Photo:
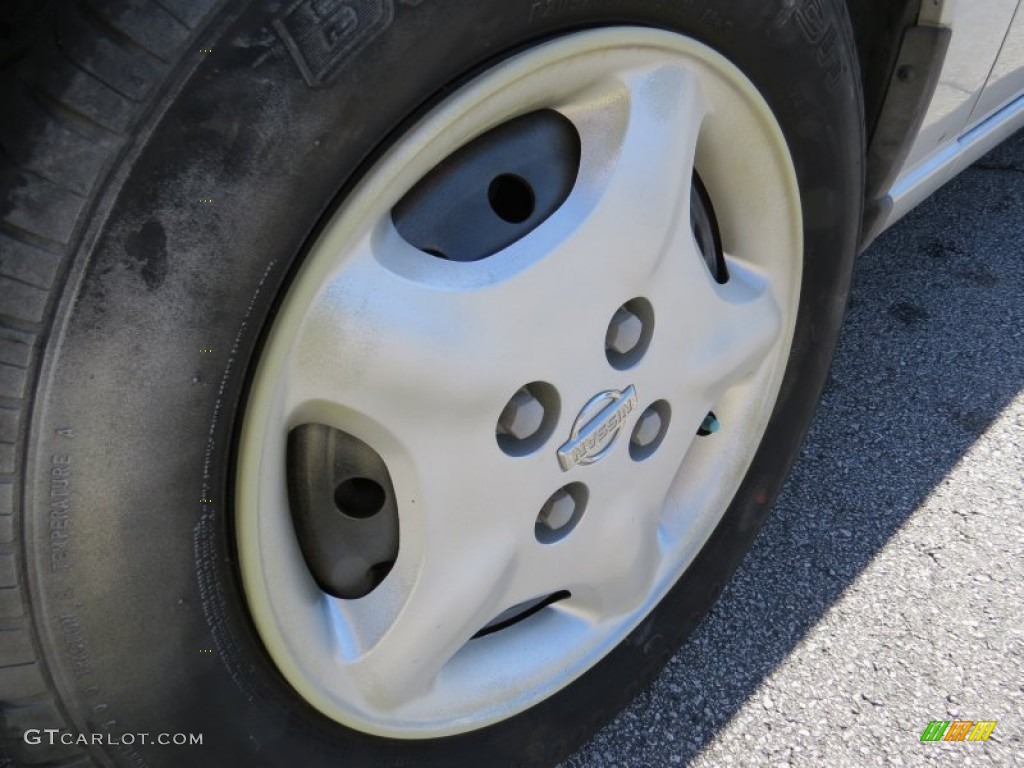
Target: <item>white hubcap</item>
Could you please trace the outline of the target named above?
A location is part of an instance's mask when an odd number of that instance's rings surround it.
[[[396,144],[331,219],[309,254],[269,333],[245,415],[238,468],[237,528],[244,587],[258,631],[284,676],[310,703],[335,720],[366,732],[400,738],[432,737],[467,731],[505,718],[552,694],[593,666],[648,614],[687,567],[721,518],[752,459],[778,395],[793,332],[801,278],[802,226],[796,180],[783,136],[764,101],[740,71],[707,47],[668,32],[618,27],[567,36],[510,59],[457,92]],[[524,238],[483,261],[460,263],[438,259],[411,246],[394,229],[390,209],[421,177],[462,145],[506,120],[545,107],[569,117],[581,137],[579,177],[564,205]],[[308,423],[328,424],[371,445],[388,466],[399,511],[400,551],[390,575],[366,597],[342,601],[319,590],[303,560],[289,511],[284,458],[289,430]],[[494,426],[512,396],[530,382],[542,382],[557,393],[558,417],[551,437],[525,455],[511,456],[498,445]],[[651,306],[649,344],[638,361],[621,371],[609,364],[605,338],[616,310],[636,298]],[[721,285],[710,274],[690,227],[691,176],[695,166],[715,206],[729,278]],[[522,621],[474,640],[474,635],[510,608],[558,593],[570,595]],[[631,450],[630,436],[651,404],[659,403],[659,420],[642,428],[660,439],[648,452]],[[567,466],[559,452],[591,428],[592,444]],[[563,534],[546,540],[535,532],[542,509]],[[713,437],[696,436],[710,410],[723,426]],[[568,485],[571,516],[548,500]],[[598,395],[596,415],[577,419]]]

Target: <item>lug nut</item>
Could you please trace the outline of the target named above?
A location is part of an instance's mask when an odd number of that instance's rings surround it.
[[[626,355],[638,346],[643,335],[643,322],[638,316],[625,307],[621,307],[615,312],[609,326],[606,336],[606,348],[620,355]]]
[[[544,420],[544,407],[538,399],[532,395],[528,389],[524,387],[517,391],[510,400],[499,417],[497,428],[498,433],[508,435],[518,440],[525,440],[538,432]]]
[[[576,501],[566,490],[560,489],[553,494],[544,505],[538,517],[538,522],[552,531],[559,531],[570,523],[576,511]]]
[[[631,441],[635,445],[641,448],[647,447],[656,441],[662,430],[662,418],[658,411],[652,408],[648,408],[640,417],[634,430]]]

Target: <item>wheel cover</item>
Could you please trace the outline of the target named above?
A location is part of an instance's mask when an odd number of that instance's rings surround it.
[[[238,460],[236,508],[239,557],[246,596],[258,633],[286,679],[311,705],[342,724],[383,737],[420,738],[457,734],[505,719],[560,690],[599,661],[650,613],[687,568],[720,520],[754,457],[780,389],[796,320],[802,264],[802,223],[796,178],[784,137],[765,101],[742,73],[709,47],[668,32],[624,26],[568,35],[509,59],[455,93],[397,142],[330,219],[306,258],[267,336],[244,415]],[[389,211],[436,164],[472,139],[513,117],[542,108],[557,110],[575,123],[582,145],[579,177],[565,204],[530,234],[484,261],[446,262],[411,247],[396,232]],[[330,425],[371,445],[388,466],[399,511],[400,547],[393,569],[373,593],[353,601],[330,597],[316,585],[302,557],[289,511],[284,458],[289,430],[309,422]],[[555,428],[538,449],[512,457],[495,440],[495,422],[516,389],[535,381],[551,383],[561,403]],[[654,327],[641,359],[622,370],[609,364],[604,337],[614,311],[637,296],[651,304]],[[729,278],[723,285],[712,279],[689,224],[690,178],[695,166],[714,204]],[[535,532],[539,513],[553,492],[584,487],[586,507],[560,537],[542,541]],[[597,417],[583,411],[598,398],[615,420],[593,424],[609,439],[566,470],[558,452]],[[638,456],[630,439],[643,411],[656,402],[668,409],[656,449]],[[473,637],[510,608],[566,591],[571,595],[500,631]],[[711,437],[696,436],[711,410],[723,427]]]

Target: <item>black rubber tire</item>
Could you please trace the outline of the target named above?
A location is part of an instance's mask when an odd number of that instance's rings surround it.
[[[752,541],[799,448],[824,383],[841,323],[861,220],[864,144],[862,96],[849,21],[841,1],[736,0],[562,2],[558,0],[360,0],[331,6],[306,0],[217,10],[214,0],[94,0],[31,15],[38,38],[6,55],[1,84],[17,120],[4,122],[0,254],[0,694],[4,744],[22,765],[271,766],[550,765],[572,751],[632,698],[704,616]],[[231,525],[232,447],[247,379],[265,324],[318,222],[403,127],[464,80],[526,45],[583,28],[623,23],[653,26],[693,36],[726,55],[753,79],[782,124],[796,164],[805,216],[804,283],[795,341],[780,400],[751,470],[714,536],[670,595],[609,657],[570,687],[520,716],[462,737],[406,743],[370,737],[329,721],[298,698],[273,667],[248,618],[236,566]],[[25,730],[48,728],[73,734],[202,733],[202,746],[27,744]],[[302,31],[323,7],[358,10],[332,44]]]

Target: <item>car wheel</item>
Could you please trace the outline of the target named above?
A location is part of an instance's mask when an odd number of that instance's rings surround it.
[[[34,54],[19,64],[20,91],[48,108],[20,126],[21,163],[8,169],[4,313],[19,377],[6,391],[23,429],[13,438],[4,607],[9,641],[0,646],[7,741],[26,764],[93,758],[97,764],[398,765],[552,765],[581,744],[648,682],[705,614],[752,541],[797,452],[823,385],[845,305],[862,204],[863,116],[850,28],[841,2],[798,8],[787,2],[639,3],[307,3],[193,14],[171,2],[132,14],[115,4],[63,21],[60,51]],[[54,69],[49,55],[72,59],[77,79],[43,85]],[[202,746],[159,743],[157,734],[202,733]],[[50,271],[25,278],[32,250],[49,255]],[[24,734],[52,727],[72,738],[32,742]]]

